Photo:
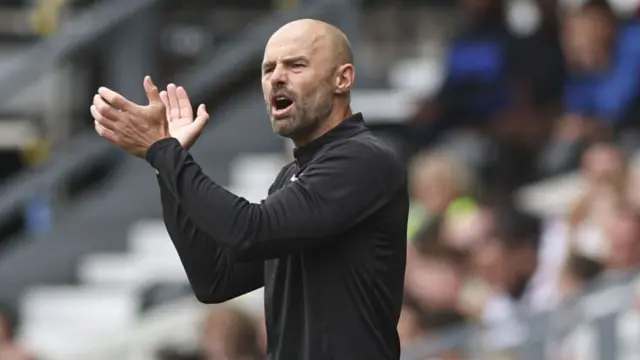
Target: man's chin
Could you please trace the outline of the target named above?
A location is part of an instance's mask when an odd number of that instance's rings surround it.
[[[292,138],[293,137],[295,133],[296,132],[289,128],[278,128],[274,127],[274,133],[282,137],[288,138]]]
[[[282,118],[278,118],[278,119],[272,117],[271,120],[273,131],[278,134],[281,135],[285,134],[291,131],[293,127],[293,118],[289,116],[289,117]]]

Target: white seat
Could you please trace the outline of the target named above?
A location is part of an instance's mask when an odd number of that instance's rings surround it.
[[[128,232],[128,240],[129,249],[134,253],[157,254],[161,254],[176,253],[175,249],[162,219],[148,219],[138,221],[131,225]]]
[[[391,68],[389,74],[389,81],[392,87],[405,91],[419,98],[431,97],[435,95],[442,85],[444,80],[444,70],[442,61],[436,58],[420,58],[416,59],[407,59],[396,62]]]
[[[565,215],[567,211],[585,189],[585,183],[581,175],[578,172],[556,177],[546,180],[524,187],[516,193],[516,198],[517,204],[525,210],[536,214],[545,217]]]
[[[230,303],[247,312],[253,314],[264,314],[264,288],[260,288],[246,294],[240,296],[230,301]]]
[[[137,321],[137,313],[139,306],[139,300],[135,292],[118,289],[89,286],[39,286],[31,289],[25,294],[20,304],[20,311],[23,317],[23,323],[20,333],[20,339],[36,352],[44,354],[44,358],[49,358],[49,354],[56,354],[62,358],[72,358],[75,351],[82,349],[88,344],[99,343],[101,339],[117,337],[130,331]]]
[[[260,188],[259,187],[243,186],[235,186],[228,188],[231,192],[243,198],[252,203],[259,203],[267,197],[268,193],[268,187],[265,189],[264,187]]]
[[[139,253],[121,254],[94,254],[86,256],[79,265],[78,276],[83,283],[101,285],[118,286],[133,289],[139,289],[153,282],[166,281],[187,282],[185,271],[175,250],[173,252],[165,255]]]
[[[56,360],[76,360],[87,359],[89,354],[92,360],[107,360],[108,357],[100,358],[95,356],[101,352],[97,350],[104,346],[104,340],[109,339],[111,344],[108,346],[113,347],[112,343],[117,343],[117,339],[120,337],[128,336],[127,332],[114,333],[112,332],[101,334],[93,332],[81,331],[66,331],[58,327],[53,327],[49,328],[38,325],[36,326],[27,326],[21,330],[21,336],[22,340],[28,349],[37,359]]]
[[[371,124],[386,123],[402,123],[415,112],[418,99],[410,93],[400,90],[353,90],[351,97],[352,108],[357,112],[363,112],[366,122]]]
[[[286,157],[281,154],[243,154],[237,156],[231,161],[229,170],[230,182],[234,187],[255,187],[262,190],[266,193],[269,187],[275,178],[287,161]]]
[[[135,321],[139,302],[136,292],[106,287],[90,286],[38,286],[28,290],[23,297],[20,304],[21,312],[25,324],[33,323],[52,324],[66,328],[122,329],[122,327],[130,326]]]

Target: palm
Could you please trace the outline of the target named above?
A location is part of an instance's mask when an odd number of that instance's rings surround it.
[[[171,136],[177,139],[183,147],[188,148],[192,145],[200,134],[208,118],[204,105],[200,105],[198,109],[198,116],[194,118],[192,106],[185,89],[171,84],[167,87],[167,91],[163,91],[160,95],[162,100],[165,105],[169,131]]]
[[[181,118],[168,118],[169,124],[169,131],[172,137],[180,136],[183,133],[189,130],[190,125],[192,125],[194,121],[193,117],[185,117]]]

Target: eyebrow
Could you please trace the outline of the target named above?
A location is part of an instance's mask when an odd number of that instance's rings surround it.
[[[295,56],[293,57],[289,57],[282,59],[283,64],[284,63],[289,64],[301,61],[306,63],[310,62],[309,61],[308,57],[304,56]],[[273,65],[277,62],[273,61],[267,61],[262,64],[262,68],[263,70]]]

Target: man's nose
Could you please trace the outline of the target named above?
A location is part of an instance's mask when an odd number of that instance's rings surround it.
[[[282,65],[278,64],[275,68],[272,73],[271,78],[270,76],[271,83],[273,86],[285,84],[287,79],[286,78],[286,72]]]

